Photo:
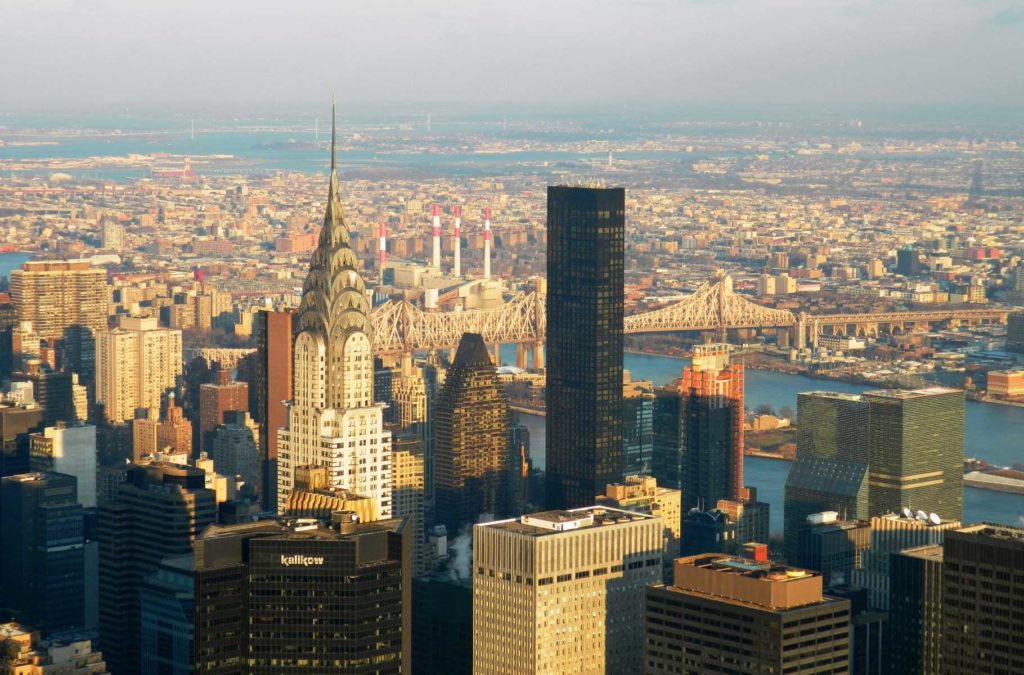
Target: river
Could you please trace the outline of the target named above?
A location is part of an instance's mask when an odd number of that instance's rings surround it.
[[[966,411],[965,436],[965,454],[969,457],[977,457],[998,465],[1009,465],[1015,462],[1024,463],[1024,408],[968,401]],[[796,396],[801,392],[824,390],[858,393],[873,388],[868,386],[814,379],[804,376],[748,369],[746,373],[745,404],[750,409],[764,403],[770,404],[777,410],[785,406],[796,409]],[[786,461],[752,457],[744,457],[745,484],[757,487],[759,499],[771,504],[771,531],[780,534],[783,527],[783,489],[791,463]],[[1016,525],[1024,524],[1024,496],[964,487],[964,522],[983,521]],[[641,354],[626,354],[624,364],[635,380],[651,380],[657,385],[666,384],[679,375],[687,361],[679,358]],[[522,422],[529,428],[531,436],[531,454],[537,468],[544,468],[545,452],[544,417],[521,415]],[[514,362],[514,349],[501,354],[506,362]]]

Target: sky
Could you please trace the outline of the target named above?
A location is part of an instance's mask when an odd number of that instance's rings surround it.
[[[624,102],[767,105],[960,105],[1007,108],[1024,107],[1024,0],[503,0],[292,0],[0,0],[0,109],[135,103],[270,106],[321,102],[335,89],[341,104],[404,104],[424,102],[591,104]]]

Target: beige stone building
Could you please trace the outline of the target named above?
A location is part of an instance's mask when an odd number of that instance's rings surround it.
[[[667,573],[671,573],[671,562],[679,556],[682,517],[681,506],[681,491],[658,486],[656,478],[649,476],[627,476],[623,483],[608,484],[605,495],[598,495],[596,501],[598,505],[643,513],[660,517],[663,525],[663,565]]]
[[[409,522],[407,526],[411,531],[412,537],[411,556],[414,576],[427,573],[427,555],[424,522],[424,460],[423,445],[419,438],[414,435],[398,435],[393,438],[392,453],[392,514],[394,518],[407,517]]]
[[[133,419],[136,408],[160,409],[162,396],[175,388],[182,371],[182,331],[159,327],[156,317],[140,317],[124,316],[118,328],[98,333],[96,344],[96,401],[104,403],[106,418],[113,423]]]
[[[647,586],[660,581],[663,526],[660,517],[596,506],[564,511],[548,511],[474,526],[473,536],[473,672],[479,675],[515,674],[642,673],[644,593]]]
[[[61,337],[68,327],[76,325],[86,326],[96,332],[107,329],[108,303],[108,292],[105,269],[91,266],[87,261],[67,261],[32,261],[24,263],[21,269],[15,270],[10,274],[10,293],[20,321],[29,321],[38,335],[45,338]]]

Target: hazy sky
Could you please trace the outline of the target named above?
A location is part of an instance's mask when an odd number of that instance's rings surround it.
[[[523,102],[550,101],[558,103],[628,101],[857,104],[964,103],[985,106],[1024,106],[1024,0],[443,0],[330,0],[0,0],[0,108],[58,104],[166,102],[226,104],[322,101],[335,88],[342,103],[442,101]]]

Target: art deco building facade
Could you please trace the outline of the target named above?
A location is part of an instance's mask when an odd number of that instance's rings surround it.
[[[382,518],[391,516],[391,434],[383,428],[383,406],[375,402],[373,393],[374,371],[369,300],[343,216],[332,141],[332,160],[327,208],[317,248],[312,255],[309,274],[304,282],[302,300],[294,320],[293,365],[293,397],[289,406],[287,424],[278,433],[278,503],[279,511],[294,484],[296,467],[318,464],[329,468],[331,487],[346,488],[377,499]]]
[[[623,463],[622,414],[625,192],[622,188],[605,189],[560,186],[548,188],[547,211],[547,344],[546,420],[547,456],[546,502],[550,509],[588,506],[607,484],[621,480]]]
[[[479,675],[546,673],[642,673],[644,587],[660,580],[663,526],[659,517],[599,507],[586,508],[538,513],[515,519],[475,525],[473,535],[473,672]]]
[[[479,334],[464,334],[435,409],[435,443],[436,517],[454,535],[462,525],[474,523],[480,514],[492,514],[496,517],[508,516],[511,506],[508,442],[509,411],[506,394],[500,384],[482,338]]]
[[[290,673],[411,673],[411,573],[406,522],[403,518],[356,524],[349,513],[339,513],[330,526],[302,520],[287,522],[267,521],[209,528],[195,545],[196,673],[204,675],[280,675]]]
[[[72,326],[85,326],[97,333],[107,329],[108,293],[105,269],[92,266],[86,261],[28,261],[20,269],[12,271],[10,277],[10,291],[13,302],[17,309],[19,321],[31,321],[35,333],[44,338],[55,338],[62,337],[66,329]]]
[[[156,317],[136,317],[124,316],[118,328],[98,333],[96,345],[96,401],[103,404],[108,422],[117,423],[132,419],[136,408],[160,409],[162,397],[176,387],[182,372],[182,335],[180,330],[160,328]]]
[[[675,560],[673,584],[647,588],[645,673],[848,673],[850,668],[850,601],[822,595],[822,577],[813,572],[753,560],[716,555],[699,555]]]

